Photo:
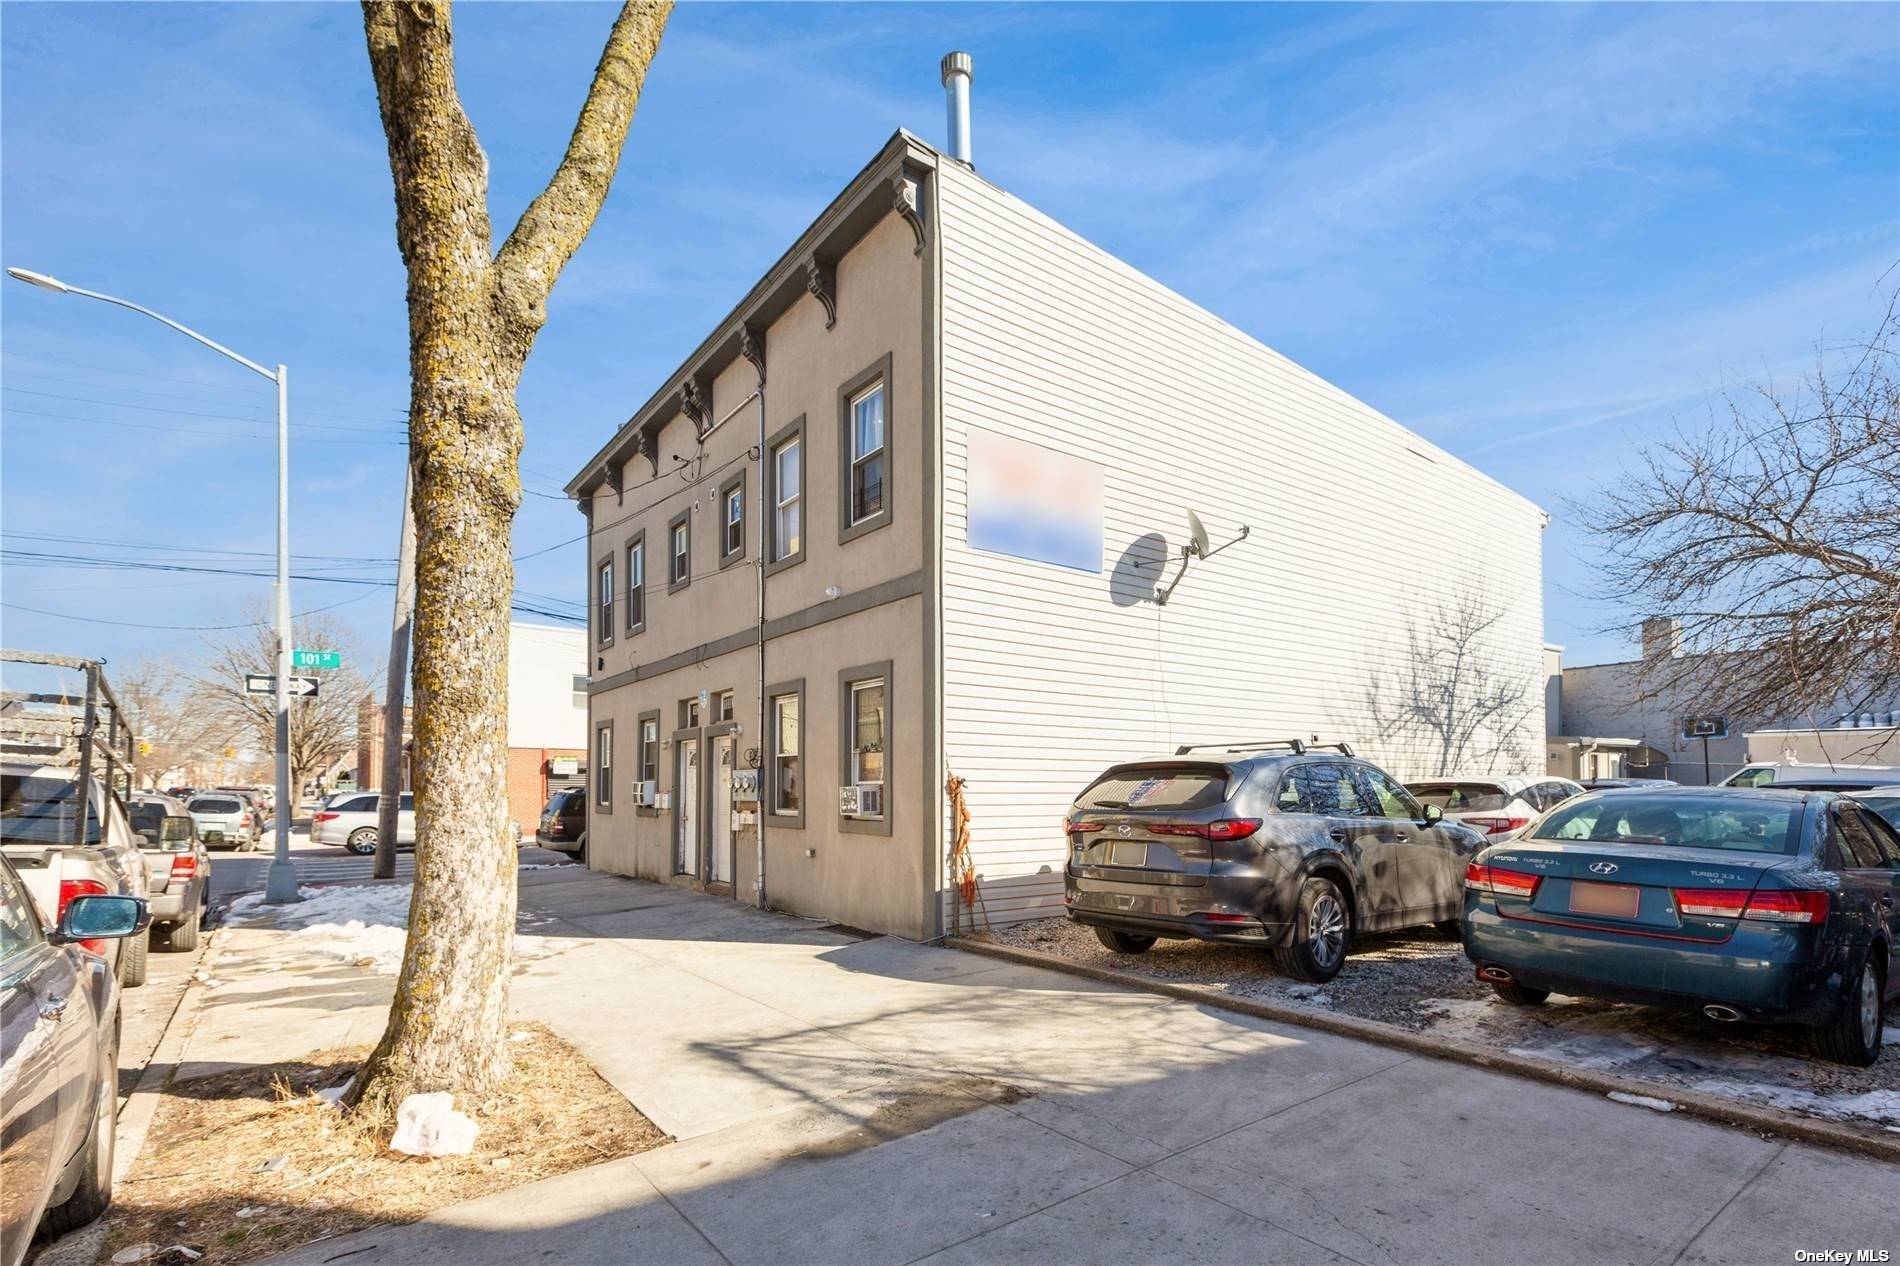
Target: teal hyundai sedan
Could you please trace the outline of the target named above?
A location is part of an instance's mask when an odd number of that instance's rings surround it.
[[[1503,1001],[1539,1005],[1552,993],[1698,1009],[1714,1020],[1797,1024],[1811,1028],[1820,1054],[1848,1065],[1870,1066],[1881,1054],[1884,1001],[1900,987],[1900,834],[1879,814],[1850,795],[1740,788],[1610,790],[1566,800],[1511,842],[1478,853],[1467,865],[1461,925],[1466,956]]]

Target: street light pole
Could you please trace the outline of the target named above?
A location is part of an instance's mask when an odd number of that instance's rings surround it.
[[[150,309],[118,297],[73,286],[45,274],[10,266],[6,271],[12,278],[55,293],[71,294],[115,305],[151,318],[238,363],[277,385],[278,493],[277,572],[275,588],[276,694],[275,743],[276,819],[276,852],[267,876],[266,902],[285,903],[299,900],[295,869],[289,855],[290,822],[297,806],[289,784],[289,677],[292,639],[289,590],[288,445],[287,367],[279,364],[274,372],[201,334]]]

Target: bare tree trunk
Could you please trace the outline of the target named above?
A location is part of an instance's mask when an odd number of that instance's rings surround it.
[[[398,240],[408,272],[412,383],[410,437],[416,533],[413,764],[418,842],[408,941],[388,1026],[356,1087],[358,1107],[389,1116],[409,1092],[450,1090],[467,1099],[486,1097],[507,1073],[506,1020],[516,892],[516,840],[510,837],[506,798],[507,628],[513,588],[510,527],[521,497],[517,466],[523,435],[514,395],[556,277],[591,228],[614,173],[645,75],[671,9],[667,0],[627,3],[617,16],[561,165],[496,253],[487,208],[487,159],[456,95],[448,5],[365,1],[365,29],[395,184]]]
[[[414,472],[406,469],[395,595],[382,724],[383,750],[379,786],[378,831],[373,878],[386,879],[395,877],[397,842],[399,832],[405,704],[409,653],[414,617],[414,579],[415,521],[413,511]]]

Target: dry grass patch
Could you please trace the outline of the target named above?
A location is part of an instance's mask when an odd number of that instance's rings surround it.
[[[236,1266],[310,1242],[376,1225],[414,1221],[445,1206],[656,1147],[671,1140],[595,1073],[575,1049],[539,1025],[521,1024],[513,1032],[514,1072],[498,1096],[481,1105],[456,1104],[481,1125],[471,1154],[420,1160],[387,1150],[388,1128],[350,1120],[316,1093],[345,1084],[370,1053],[367,1046],[319,1052],[296,1064],[246,1068],[173,1086],[157,1112],[146,1147],[108,1212],[102,1262],[133,1245],[154,1244],[162,1252],[153,1261],[179,1260],[161,1250],[180,1245],[202,1252],[204,1266]]]

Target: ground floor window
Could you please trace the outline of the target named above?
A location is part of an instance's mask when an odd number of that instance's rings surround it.
[[[802,741],[801,696],[795,692],[773,696],[771,703],[772,726],[771,810],[774,815],[802,817]]]
[[[596,731],[595,776],[595,807],[603,811],[611,811],[612,765],[612,724],[599,726]]]
[[[891,662],[850,669],[840,674],[840,827],[849,832],[887,835],[891,833],[890,810],[886,795],[889,770],[891,725],[890,708]]]
[[[643,783],[657,783],[659,754],[659,721],[656,714],[642,719],[638,776]]]

